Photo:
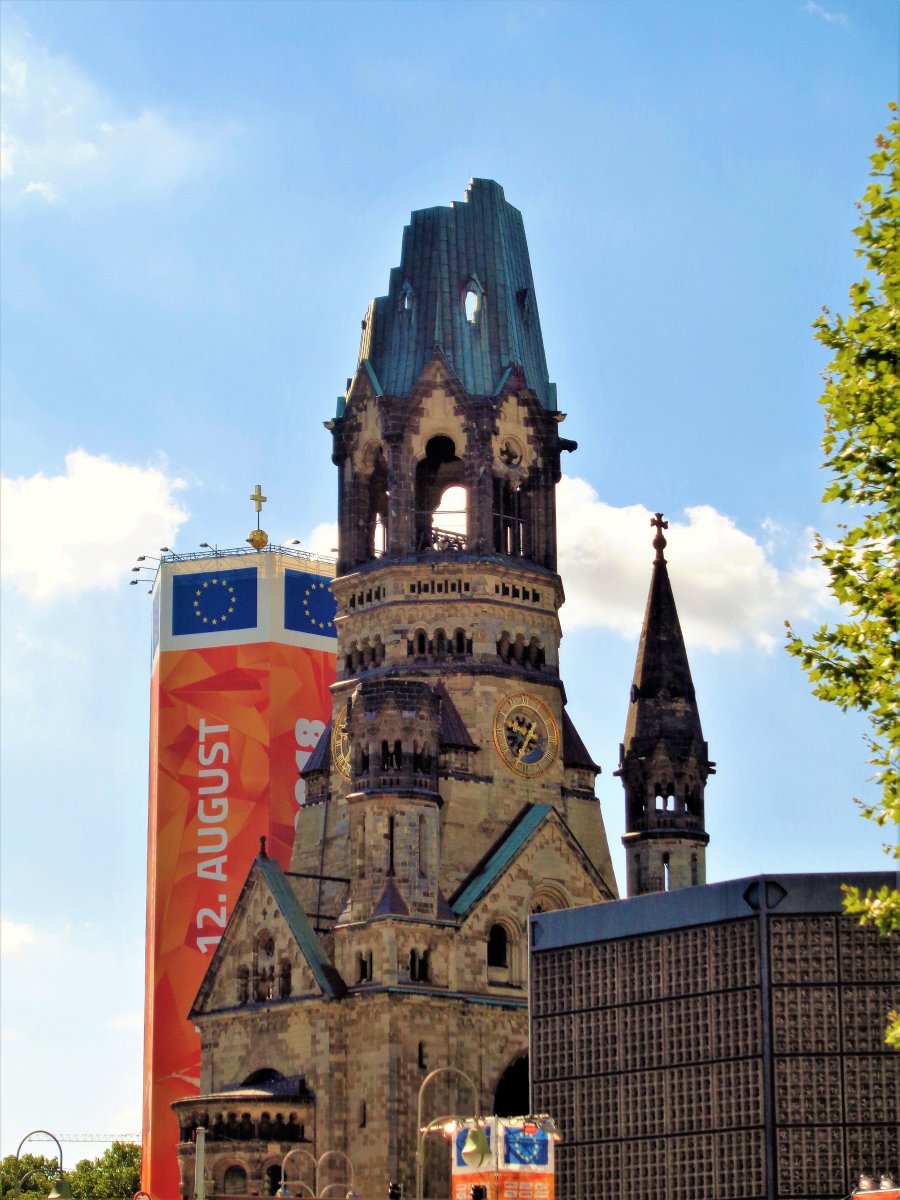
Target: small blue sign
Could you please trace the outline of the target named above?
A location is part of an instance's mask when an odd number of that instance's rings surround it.
[[[173,608],[172,629],[173,635],[220,633],[238,629],[256,628],[257,622],[257,568],[235,569],[173,576]]]

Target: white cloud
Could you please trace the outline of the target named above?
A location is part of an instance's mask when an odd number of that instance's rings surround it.
[[[29,182],[24,189],[24,194],[35,194],[39,195],[48,203],[54,203],[58,198],[56,193],[52,186],[46,183],[36,182]]]
[[[40,473],[30,477],[0,480],[0,536],[5,580],[29,596],[42,600],[98,588],[111,588],[121,583],[137,553],[152,547],[171,544],[187,513],[176,501],[175,493],[186,485],[180,479],[168,477],[161,467],[120,463],[79,450],[67,454],[65,474],[48,477]]]
[[[37,939],[33,926],[25,923],[16,922],[4,917],[0,919],[0,957],[7,958],[17,953],[25,947],[34,943]]]
[[[93,205],[133,199],[153,203],[201,175],[220,154],[226,131],[192,127],[152,107],[126,113],[66,56],[53,54],[36,44],[21,28],[6,28],[0,53],[0,91],[2,95],[2,137],[0,175],[4,180],[5,206],[33,196],[69,203],[88,197]]]
[[[303,542],[301,548],[315,554],[330,556],[334,555],[334,549],[338,544],[338,527],[336,523],[323,523],[315,527]]]
[[[843,13],[827,10],[813,0],[806,0],[803,6],[804,11],[821,19],[831,24],[848,25],[848,17]]]
[[[669,521],[667,555],[682,627],[690,647],[703,646],[714,651],[735,650],[750,642],[769,651],[783,635],[783,619],[801,620],[815,615],[827,602],[824,571],[809,559],[805,546],[794,567],[782,571],[771,561],[771,548],[736,527],[732,520],[709,506],[688,507],[685,522]],[[561,618],[567,627],[605,627],[633,638],[639,628],[651,576],[652,548],[651,512],[639,505],[619,508],[604,503],[587,481],[564,476],[557,490],[560,572],[565,580],[566,604]],[[764,531],[771,535],[775,527],[770,524]]]

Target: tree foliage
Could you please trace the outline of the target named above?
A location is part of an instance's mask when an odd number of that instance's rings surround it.
[[[20,1200],[45,1200],[58,1176],[59,1170],[56,1157],[51,1158],[30,1154],[22,1154],[17,1164],[15,1154],[5,1156],[0,1163],[0,1197],[13,1197],[17,1183],[20,1183]]]
[[[96,1160],[84,1159],[65,1174],[75,1200],[130,1200],[140,1188],[141,1166],[141,1149],[139,1145],[125,1142],[115,1142]],[[27,1154],[21,1156],[17,1166],[14,1154],[7,1156],[0,1163],[0,1197],[13,1197],[17,1181],[21,1181],[20,1200],[46,1200],[59,1174],[57,1159]]]
[[[812,684],[815,695],[838,706],[867,713],[871,731],[867,738],[879,796],[873,804],[861,805],[863,812],[890,835],[900,821],[900,483],[900,124],[894,102],[887,131],[877,137],[869,185],[858,205],[862,219],[853,231],[858,241],[857,256],[864,261],[864,277],[850,288],[850,310],[847,317],[824,310],[814,324],[816,338],[832,352],[820,403],[825,407],[824,466],[831,474],[823,500],[847,506],[849,516],[832,542],[816,535],[816,556],[829,572],[831,592],[844,608],[841,622],[822,626],[807,640],[800,639],[788,625],[788,651],[799,659]],[[900,929],[900,890],[887,888],[862,896],[848,888],[845,908],[887,935]],[[900,1016],[894,1014],[889,1039],[900,1048]],[[895,836],[892,854],[900,857]]]
[[[97,1160],[82,1159],[67,1176],[75,1200],[130,1200],[140,1188],[141,1178],[141,1146],[131,1143],[118,1141],[112,1143]]]

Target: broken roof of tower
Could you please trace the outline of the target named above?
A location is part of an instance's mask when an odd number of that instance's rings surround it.
[[[522,214],[506,201],[502,187],[491,179],[471,179],[464,201],[413,212],[404,231],[400,265],[391,271],[389,293],[372,301],[364,321],[359,361],[383,393],[405,395],[415,383],[437,346],[470,394],[494,395],[511,365],[522,367],[527,383],[547,410],[556,410],[556,388],[548,376]]]

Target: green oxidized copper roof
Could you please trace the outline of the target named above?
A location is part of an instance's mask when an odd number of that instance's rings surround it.
[[[391,271],[389,294],[372,301],[364,324],[359,361],[378,392],[404,396],[413,385],[438,346],[468,392],[483,395],[496,394],[511,363],[522,366],[527,382],[545,408],[556,410],[556,386],[549,381],[525,233],[521,213],[506,201],[502,187],[492,180],[472,179],[462,203],[416,211],[404,231],[400,265]],[[466,295],[471,292],[478,309],[472,321],[466,313]]]
[[[339,996],[344,989],[342,980],[330,961],[290,886],[288,879],[274,860],[267,857],[257,856],[256,862],[292,934],[300,948],[320,988],[327,996]]]
[[[509,865],[534,832],[553,810],[552,805],[538,803],[527,806],[505,836],[452,900],[450,908],[458,916],[464,916],[480,897],[486,892]]]

